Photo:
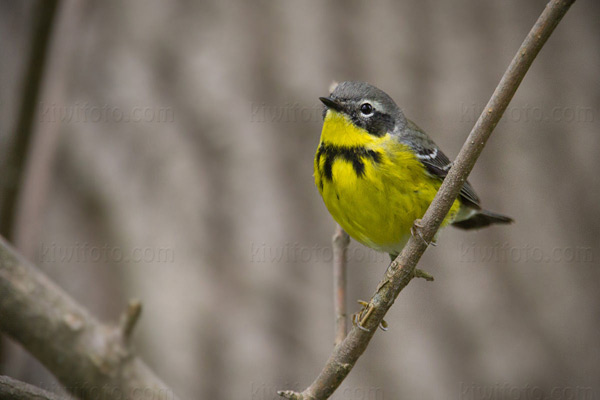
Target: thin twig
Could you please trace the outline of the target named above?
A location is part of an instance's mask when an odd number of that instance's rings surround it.
[[[23,400],[67,400],[66,397],[55,394],[21,381],[16,380],[7,376],[0,376],[0,399]]]
[[[575,0],[551,0],[527,36],[508,68],[484,110],[473,128],[442,185],[419,225],[415,225],[423,239],[411,237],[399,256],[390,265],[365,311],[370,317],[359,319],[365,325],[361,328],[354,326],[341,344],[334,349],[324,368],[314,382],[302,392],[284,391],[277,392],[284,398],[296,400],[323,400],[329,398],[346,377],[367,346],[386,313],[392,305],[400,292],[413,278],[416,265],[437,231],[462,187],[493,130],[500,119],[531,64],[546,41]]]
[[[174,392],[155,376],[149,369],[131,350],[124,339],[122,332],[131,332],[139,313],[139,306],[133,305],[120,328],[102,324],[45,275],[18,255],[4,239],[0,238],[0,331],[17,341],[52,372],[66,389],[82,400],[122,398],[141,400],[160,399],[177,400]]]
[[[347,269],[347,250],[350,240],[348,234],[338,225],[332,239],[333,245],[333,271],[334,293],[335,329],[335,339],[334,344],[336,346],[342,342],[346,336],[347,328],[346,293]]]
[[[142,305],[140,301],[135,299],[131,299],[126,310],[121,317],[120,326],[121,333],[123,338],[125,342],[129,342],[130,338],[135,327],[141,315],[142,309]]]

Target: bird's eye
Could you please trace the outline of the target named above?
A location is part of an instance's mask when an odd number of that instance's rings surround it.
[[[363,103],[360,107],[360,110],[363,115],[368,116],[372,115],[373,113],[373,108],[371,104],[367,103]]]

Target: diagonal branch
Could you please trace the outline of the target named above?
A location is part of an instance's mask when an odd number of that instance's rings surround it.
[[[119,326],[111,326],[102,324],[39,270],[21,258],[1,236],[0,238],[0,331],[17,341],[49,369],[69,392],[82,399],[114,399],[121,398],[142,400],[159,399],[177,400],[173,391],[157,378],[133,352],[127,342],[141,311],[139,303],[132,301]]]
[[[277,392],[284,398],[296,400],[323,400],[329,398],[346,377],[366,348],[386,313],[392,305],[400,292],[415,275],[415,267],[446,216],[493,130],[499,121],[531,64],[553,31],[575,0],[552,0],[546,7],[525,39],[472,130],[434,199],[420,223],[414,226],[421,234],[411,238],[401,253],[390,265],[369,304],[363,312],[361,320],[365,330],[354,326],[342,343],[335,347],[324,368],[314,382],[302,392],[284,391]]]

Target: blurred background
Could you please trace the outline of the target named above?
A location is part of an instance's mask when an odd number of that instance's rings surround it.
[[[311,171],[322,124],[319,97],[327,94],[332,81],[365,80],[385,90],[453,159],[520,44],[547,1],[458,1],[198,1],[25,1],[0,2],[0,140],[2,233],[29,259],[103,321],[116,321],[130,298],[142,300],[145,309],[134,342],[143,359],[183,398],[275,400],[277,389],[303,389],[316,377],[332,350],[334,328],[330,239],[335,226],[315,188]],[[389,332],[379,332],[333,399],[439,399],[512,398],[590,399],[600,397],[600,223],[600,131],[600,4],[581,0],[572,7],[534,63],[470,177],[486,208],[513,216],[517,223],[474,232],[447,229],[419,265],[436,277],[435,282],[412,281],[388,314]],[[351,313],[360,309],[354,300],[369,299],[389,260],[353,242],[350,248],[348,303]],[[60,390],[49,372],[14,342],[3,337],[0,348],[0,373],[54,390]]]

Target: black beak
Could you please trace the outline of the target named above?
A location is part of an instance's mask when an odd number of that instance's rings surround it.
[[[334,100],[328,97],[319,97],[319,99],[327,108],[332,109],[336,111],[341,112],[343,109],[342,105]]]

